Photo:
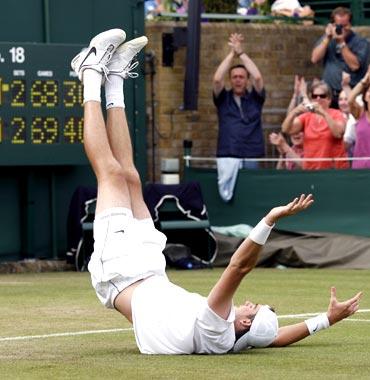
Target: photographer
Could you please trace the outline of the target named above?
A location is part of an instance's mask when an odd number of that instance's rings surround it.
[[[312,63],[316,64],[322,60],[324,68],[322,79],[331,87],[333,95],[331,107],[338,108],[338,98],[341,88],[342,72],[344,71],[350,74],[351,78],[350,83],[351,87],[354,87],[366,73],[369,53],[369,44],[367,40],[353,32],[351,23],[352,17],[352,13],[348,8],[342,7],[337,7],[332,11],[331,18],[331,22],[326,26],[325,33],[317,42],[312,52],[311,59]]]
[[[303,131],[304,135],[303,150],[303,158],[330,158],[347,157],[344,144],[342,139],[345,129],[346,121],[341,111],[331,108],[329,108],[332,100],[330,87],[323,81],[319,81],[312,85],[310,97],[310,103],[302,103],[289,112],[282,125],[282,132],[287,133],[291,135]],[[303,164],[303,169],[311,169],[349,168],[348,161],[319,161],[305,161]]]

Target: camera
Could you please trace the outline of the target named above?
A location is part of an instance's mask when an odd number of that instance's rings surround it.
[[[306,111],[313,112],[315,111],[314,105],[312,103],[309,103],[305,104],[305,108],[308,110]]]
[[[336,24],[335,27],[335,32],[337,35],[341,35],[343,32],[343,25],[339,24]]]

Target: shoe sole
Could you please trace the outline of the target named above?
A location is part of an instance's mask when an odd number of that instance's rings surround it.
[[[148,42],[148,38],[146,36],[142,36],[137,38],[136,38],[132,40],[124,42],[118,46],[117,50],[116,48],[116,53],[118,54],[122,53],[122,48],[123,50],[124,45],[130,45],[133,41],[137,41],[142,40],[142,46],[139,51],[146,46]],[[134,45],[136,45],[135,43]],[[139,46],[139,43],[138,44]]]
[[[126,38],[126,34],[123,30],[119,29],[111,29],[107,31],[105,31],[97,35],[93,38],[91,40],[89,44],[90,48],[91,47],[95,45],[100,45],[97,42],[101,37],[107,34],[112,33],[112,31],[115,31],[118,38],[120,33],[121,34],[120,38],[121,36],[122,41],[120,45],[124,42]]]

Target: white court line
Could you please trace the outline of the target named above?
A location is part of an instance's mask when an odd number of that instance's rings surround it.
[[[322,313],[323,312],[317,312],[315,313],[310,313],[296,314],[282,315],[278,315],[278,319],[302,318],[306,317],[315,316]],[[357,313],[369,313],[370,311],[370,309],[361,309],[356,312]]]
[[[0,337],[0,342],[3,341],[28,340],[31,339],[41,339],[53,337],[77,336],[80,335],[96,334],[107,333],[120,332],[127,331],[131,331],[134,329],[132,328],[116,328],[118,329],[96,330],[91,330],[75,332],[57,333],[40,335],[26,336],[4,337]]]
[[[14,341],[36,339],[42,339],[54,337],[63,337],[85,335],[94,334],[109,333],[118,332],[133,331],[133,328],[116,328],[118,329],[95,330],[80,331],[76,332],[56,333],[40,335],[21,336],[9,337],[0,337],[0,342],[9,341]],[[288,319],[299,318],[313,316],[320,314],[319,312],[317,313],[294,314],[288,315],[281,315],[277,317],[280,319]],[[348,321],[370,322],[370,320],[356,319],[348,318],[350,319],[344,319]],[[362,309],[357,311],[357,313],[366,313],[370,312],[370,309]]]

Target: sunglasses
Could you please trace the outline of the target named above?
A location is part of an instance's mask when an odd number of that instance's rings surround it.
[[[311,95],[312,99],[319,99],[317,98],[323,99],[327,98],[327,94],[313,94]]]

